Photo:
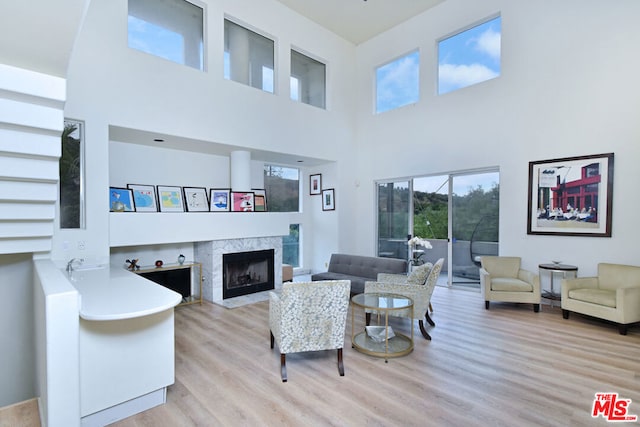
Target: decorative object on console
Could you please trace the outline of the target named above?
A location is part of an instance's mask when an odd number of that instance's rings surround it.
[[[527,227],[527,234],[580,236],[611,237],[613,180],[614,170],[614,153],[603,154],[529,162],[528,214]]]
[[[128,265],[127,269],[131,271],[139,270],[140,268],[139,263],[138,265],[139,259],[133,259],[131,260],[127,259],[126,262]]]
[[[209,211],[209,203],[206,192],[206,189],[201,187],[184,187],[183,189],[185,202],[186,206],[187,212],[204,212]]]
[[[333,189],[325,189],[327,190],[322,190],[322,210],[325,211],[335,210],[335,190]]]
[[[254,211],[259,212],[264,212],[268,210],[267,208],[266,191],[265,189],[251,189],[254,193]]]
[[[236,212],[253,212],[255,203],[254,198],[254,192],[237,192],[231,191],[231,211]]]
[[[136,212],[158,212],[157,203],[155,187],[152,185],[127,184],[127,188],[133,190],[133,197],[136,209]]]
[[[159,203],[161,212],[184,212],[184,206],[182,196],[182,192],[181,187],[177,186],[165,186],[157,185]]]
[[[135,212],[135,205],[132,190],[124,188],[110,187],[110,212]]]
[[[322,192],[321,178],[321,174],[313,174],[315,175],[310,175],[310,195],[320,195]]]
[[[185,261],[185,256],[182,254],[181,253],[178,257],[178,263],[181,265],[183,265]]]
[[[230,189],[210,189],[210,212],[228,212],[230,209],[230,202],[229,204],[230,196]]]

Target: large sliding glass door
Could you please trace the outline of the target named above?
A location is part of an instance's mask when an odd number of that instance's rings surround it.
[[[432,248],[425,252],[423,261],[435,262],[439,258],[444,258],[449,285],[479,287],[479,268],[481,255],[498,255],[499,172],[495,169],[462,173],[453,173],[445,175],[421,177],[401,181],[378,183],[377,187],[378,217],[378,256],[408,259],[407,235],[417,236],[430,241]]]

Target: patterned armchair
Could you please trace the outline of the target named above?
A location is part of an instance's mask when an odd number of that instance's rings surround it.
[[[429,315],[430,300],[442,268],[445,259],[441,258],[434,264],[427,263],[416,268],[408,275],[379,273],[377,282],[365,282],[365,293],[377,292],[392,293],[410,297],[414,303],[413,318],[418,320],[420,330],[425,339],[431,340],[431,336],[427,333],[422,319],[424,317],[431,326],[435,326],[435,324]],[[370,312],[367,315],[367,325],[370,316]]]
[[[281,374],[283,383],[287,381],[286,364],[286,354],[291,353],[337,349],[339,375],[344,377],[343,352],[347,312],[349,307],[350,281],[345,280],[325,281],[284,283],[280,293],[270,292],[269,321],[271,349],[276,341],[281,355]]]

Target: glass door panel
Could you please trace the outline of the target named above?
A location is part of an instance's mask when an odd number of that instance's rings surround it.
[[[380,183],[377,184],[378,227],[378,246],[377,250],[378,256],[403,259],[407,259],[408,255],[407,236],[409,228],[410,196],[411,190],[409,181],[404,181]]]
[[[451,259],[450,268],[450,283],[463,286],[479,287],[479,277],[480,257],[484,255],[497,255],[499,238],[498,225],[499,203],[499,174],[496,170],[480,173],[451,175],[450,188]]]

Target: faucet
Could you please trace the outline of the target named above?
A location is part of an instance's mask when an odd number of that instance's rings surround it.
[[[84,261],[84,259],[72,258],[67,264],[66,271],[69,273],[73,272],[73,263],[76,261],[83,263]]]

